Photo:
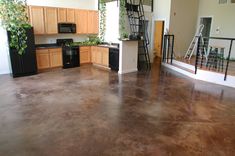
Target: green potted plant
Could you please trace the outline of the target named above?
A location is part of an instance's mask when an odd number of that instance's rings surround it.
[[[122,40],[128,38],[128,32],[127,34],[125,24],[126,13],[125,0],[120,0],[119,16],[119,28],[120,40]]]
[[[11,48],[13,48],[17,50],[18,54],[22,55],[27,47],[26,41],[27,41],[26,29],[31,27],[28,22],[28,19],[26,11],[26,0],[0,0],[0,13],[1,25],[7,30],[11,37],[10,38],[9,44]]]
[[[34,36],[33,29],[28,23],[28,19],[26,11],[26,0],[0,0],[0,14],[1,24],[7,31],[9,47],[9,57],[11,68],[11,73],[13,77],[16,77],[32,75],[37,74],[37,63],[36,58],[35,41]]]
[[[105,33],[106,29],[106,1],[104,0],[99,0],[99,5],[100,19],[99,23],[100,27],[98,28],[100,28],[99,33],[99,37],[102,42],[104,42]]]

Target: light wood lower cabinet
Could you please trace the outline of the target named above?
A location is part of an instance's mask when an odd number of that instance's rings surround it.
[[[109,48],[104,48],[102,51],[102,64],[107,67],[109,67]]]
[[[54,68],[55,67],[61,67],[62,65],[62,53],[61,48],[57,48],[59,49],[49,49],[50,59],[50,67]]]
[[[94,47],[91,47],[92,57],[92,63],[107,67],[109,67],[109,48],[100,47],[96,46],[92,46]]]
[[[62,52],[61,48],[55,48],[51,49],[37,49],[36,52],[37,62],[37,66],[39,70],[47,69],[51,68],[60,67],[62,66]]]
[[[96,58],[95,56],[97,49],[97,47],[96,46],[92,46],[91,49],[91,62],[94,63]]]
[[[83,46],[85,47],[80,47],[80,64],[87,63],[91,63],[91,47],[89,46]]]
[[[41,50],[36,50],[37,66],[39,70],[42,69],[46,69],[50,68],[50,60],[49,51],[46,49],[39,49]]]

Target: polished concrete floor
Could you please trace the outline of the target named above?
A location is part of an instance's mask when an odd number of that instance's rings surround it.
[[[0,156],[234,156],[235,152],[235,89],[229,88],[193,80],[187,78],[167,69],[160,69],[159,63],[155,63],[151,72],[146,72],[134,73],[119,76],[114,72],[105,71],[88,65],[78,68],[63,70],[57,70],[40,74],[33,76],[14,79],[7,75],[0,76]]]

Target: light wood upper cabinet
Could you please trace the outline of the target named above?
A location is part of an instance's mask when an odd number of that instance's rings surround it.
[[[49,34],[56,34],[58,33],[58,29],[57,14],[57,8],[46,7],[44,8],[45,16],[45,25],[46,33]]]
[[[67,22],[70,23],[75,23],[75,9],[67,9]]]
[[[58,8],[58,23],[67,22],[67,9],[65,8]]]
[[[61,48],[58,48],[54,49],[49,49],[50,61],[50,67],[52,68],[57,67],[61,67],[62,65],[62,52]]]
[[[81,64],[86,63],[91,63],[91,47],[89,46],[83,46],[85,47],[80,47],[80,53],[79,51],[80,55],[80,62]]]
[[[98,11],[90,11],[92,10],[88,11],[88,33],[91,34],[98,34],[99,32],[99,18]]]
[[[62,22],[67,23],[75,23],[75,9],[63,8],[58,8],[58,23],[64,23]]]
[[[76,10],[75,16],[77,33],[80,34],[87,34],[88,30],[88,11],[86,10]]]
[[[29,6],[29,16],[30,22],[34,29],[35,34],[58,34],[58,23],[76,23],[77,34],[98,34],[99,32],[99,16],[98,11],[90,10],[82,10],[78,9],[62,8],[44,7],[38,6]]]
[[[40,71],[42,69],[46,69],[50,68],[50,58],[49,53],[47,49],[40,49],[38,50],[37,48],[36,53],[37,63],[37,67]]]
[[[44,19],[44,9],[43,7],[33,6],[29,6],[29,11],[30,17],[29,15],[31,25],[34,27],[34,34],[45,34]]]

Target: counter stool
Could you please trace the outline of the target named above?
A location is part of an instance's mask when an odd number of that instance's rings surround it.
[[[224,51],[225,47],[211,46],[209,46],[210,50],[209,51],[208,60],[206,65],[207,69],[208,67],[210,71],[211,67],[215,70],[219,71],[220,73],[221,69],[223,73],[224,65]]]

